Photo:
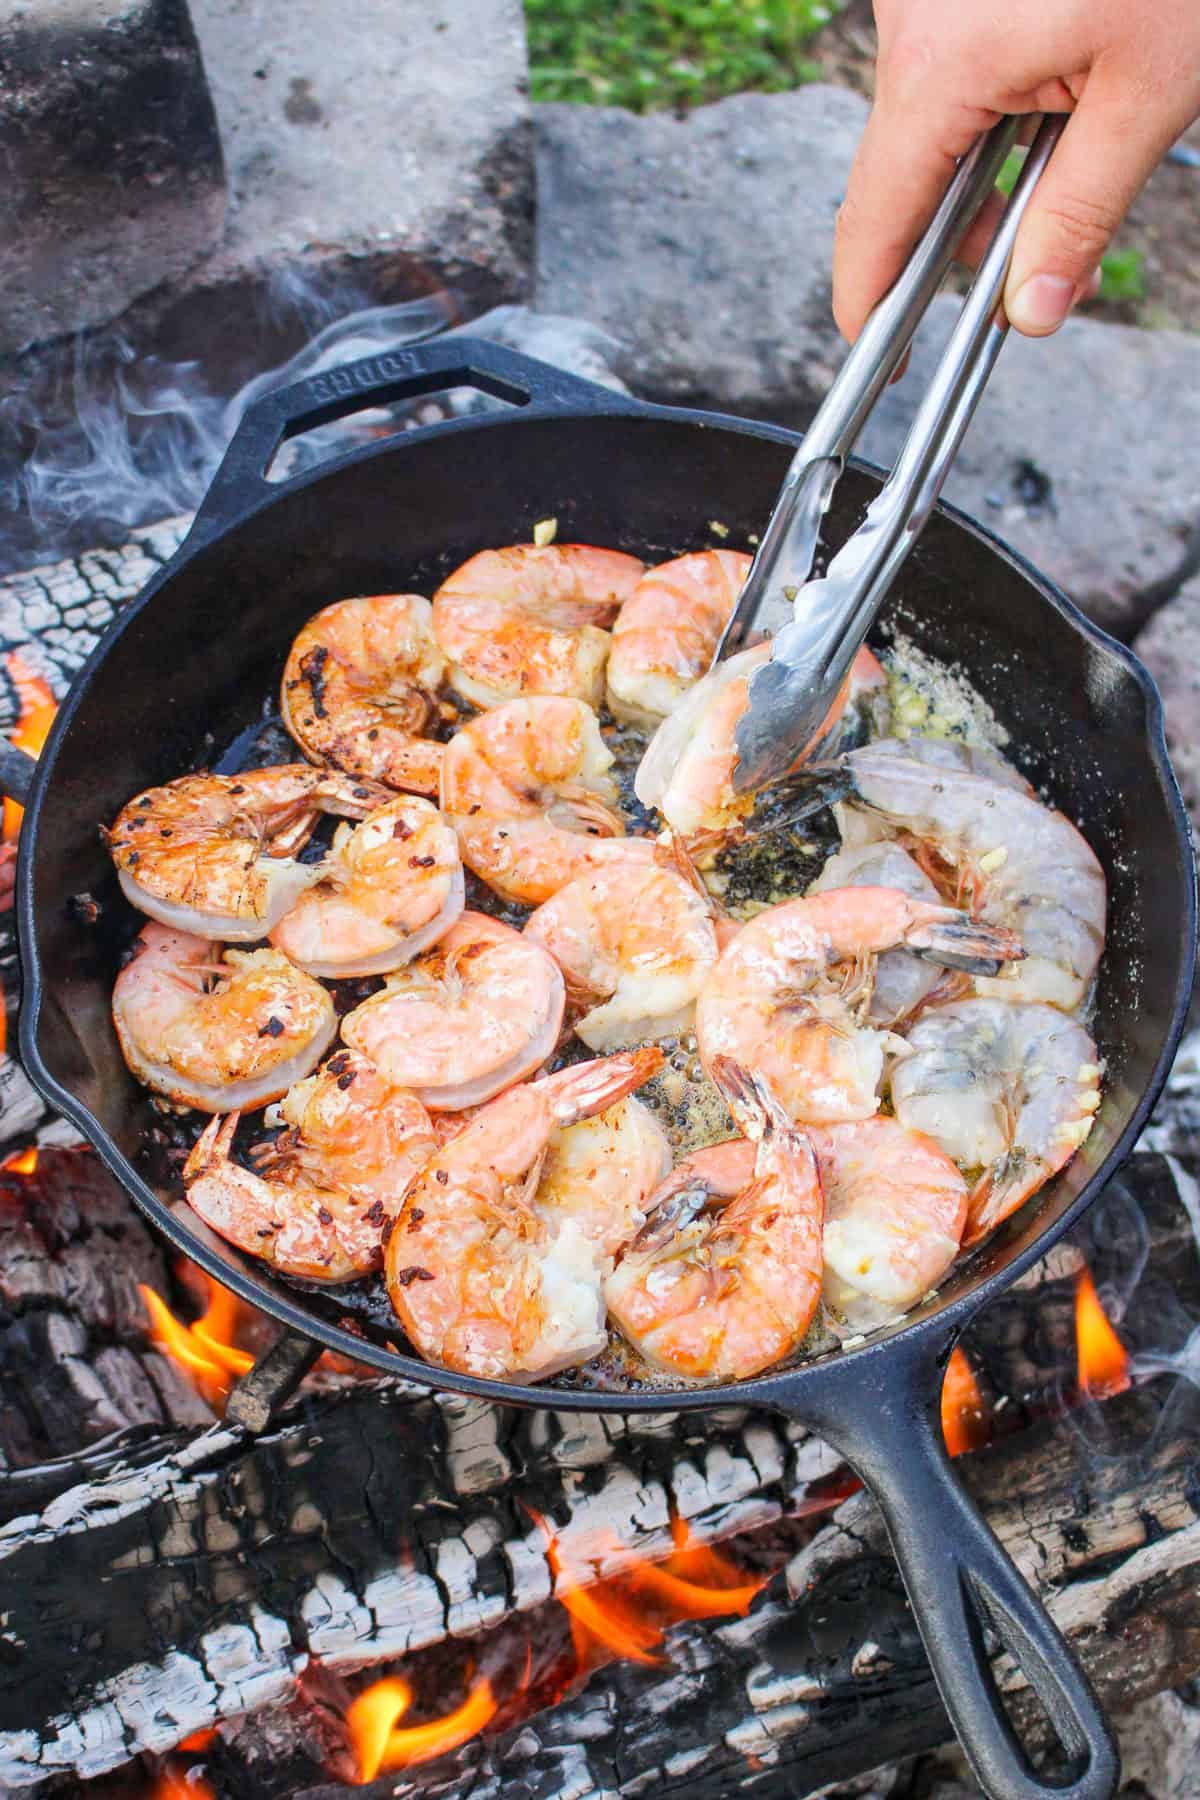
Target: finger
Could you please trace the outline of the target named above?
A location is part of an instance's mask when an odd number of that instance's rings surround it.
[[[835,319],[847,339],[853,342],[873,307],[897,277],[944,195],[958,163],[978,134],[995,122],[998,114],[977,106],[910,109],[883,91],[875,103],[853,164],[834,236],[833,301]]]
[[[1026,335],[1043,336],[1057,330],[1086,288],[1126,211],[1173,139],[1178,121],[1130,94],[1128,82],[1117,87],[1094,71],[1035,192],[1019,231],[1005,293],[1005,307],[1011,324]]]

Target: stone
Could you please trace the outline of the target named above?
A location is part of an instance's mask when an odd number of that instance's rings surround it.
[[[1179,565],[1187,536],[1200,520],[1200,335],[1148,330],[1077,317],[1050,340],[1028,340],[1011,333],[944,488],[944,496],[993,530],[1058,583],[1093,619],[1117,635],[1128,639],[1140,624],[1142,590]],[[880,398],[858,446],[862,456],[891,467],[958,311],[953,296],[939,296],[918,335],[907,375]],[[1196,731],[1195,771],[1200,775],[1200,730]],[[1200,707],[1192,700],[1196,726],[1200,727]],[[1200,626],[1191,644],[1200,648]]]
[[[817,85],[778,95],[741,95],[695,110],[685,120],[661,113],[638,116],[613,108],[545,104],[534,109],[538,181],[537,308],[589,319],[623,341],[629,352],[628,378],[635,390],[660,401],[709,405],[727,411],[790,422],[807,421],[839,365],[844,350],[829,311],[834,220],[868,108],[859,96],[842,89]]]
[[[217,239],[225,210],[223,165],[214,112],[185,0],[0,0],[0,156],[5,172],[0,235],[0,350],[11,350],[108,319],[155,285],[180,275]]]
[[[129,326],[162,356],[198,356],[225,391],[296,351],[309,334],[357,306],[387,304],[446,289],[464,313],[526,297],[532,268],[533,169],[521,0],[449,0],[438,6],[415,0],[358,0],[351,13],[337,0],[193,0],[193,17],[210,78],[229,173],[230,213],[222,243],[186,281],[166,291]]]
[[[1200,576],[1196,576],[1157,612],[1136,639],[1134,648],[1155,679],[1163,701],[1168,742],[1174,767],[1193,820],[1194,833],[1200,841]]]

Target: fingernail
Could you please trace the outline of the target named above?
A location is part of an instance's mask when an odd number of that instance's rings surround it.
[[[1034,334],[1044,334],[1056,330],[1067,317],[1075,296],[1075,284],[1067,278],[1042,274],[1027,279],[1017,290],[1012,300],[1006,307],[1010,322],[1017,330]]]
[[[1077,292],[1077,302],[1095,300],[1099,295],[1102,284],[1102,272],[1098,266],[1092,272],[1085,283],[1081,284]]]

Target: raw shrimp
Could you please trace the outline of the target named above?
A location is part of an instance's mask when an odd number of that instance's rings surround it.
[[[277,1098],[315,1066],[336,1033],[335,1009],[326,990],[275,950],[224,953],[212,941],[153,923],[143,927],[132,957],[116,978],[112,1004],[114,1025],[126,1062],[139,1081],[176,1103],[210,1111],[254,1108]]]
[[[673,1375],[711,1382],[748,1379],[797,1350],[813,1317],[821,1291],[823,1202],[816,1157],[806,1132],[793,1128],[763,1081],[720,1058],[712,1071],[742,1131],[755,1142],[752,1166],[741,1164],[736,1187],[713,1181],[715,1158],[704,1152],[684,1162],[648,1202],[649,1218],[605,1283],[605,1297],[613,1320],[651,1366]],[[715,1212],[704,1210],[714,1197],[726,1202]]]
[[[909,1053],[892,1070],[891,1091],[897,1118],[909,1128],[927,1133],[962,1169],[982,1171],[971,1191],[965,1242],[972,1245],[1014,1211],[1068,1162],[1088,1135],[1101,1100],[1096,1048],[1086,1029],[1051,1006],[979,998],[932,1009],[919,1020],[908,1035]]]
[[[436,946],[392,976],[383,989],[343,1019],[343,1040],[373,1061],[394,1083],[412,1089],[430,1110],[455,1112],[485,1102],[537,1069],[553,1051],[561,1028],[565,1002],[563,976],[547,952],[507,925],[487,915],[466,911]]]
[[[536,911],[525,925],[525,937],[546,949],[563,972],[572,1003],[589,1008],[574,1026],[577,1034],[592,1050],[608,1051],[691,1029],[697,993],[718,958],[718,942],[710,903],[678,869],[652,861],[642,866],[609,865],[575,878]]]
[[[847,783],[853,800],[900,830],[926,842],[958,872],[960,886],[981,922],[1013,930],[1024,947],[1027,959],[995,980],[975,980],[976,992],[1017,1001],[1042,1001],[1070,1011],[1084,1001],[1103,949],[1106,924],[1106,882],[1102,867],[1088,843],[1065,815],[1046,806],[1023,785],[903,756],[890,746],[871,744],[842,756],[835,778]]]
[[[340,1049],[317,1074],[289,1090],[280,1109],[289,1129],[250,1152],[253,1170],[232,1160],[231,1152],[239,1114],[213,1119],[195,1146],[183,1170],[187,1196],[194,1211],[217,1233],[287,1274],[325,1282],[345,1282],[381,1268],[385,1227],[398,1213],[406,1187],[435,1152],[436,1142],[429,1115],[413,1095],[393,1086],[366,1060]]]
[[[760,1074],[792,1118],[807,1124],[866,1118],[876,1113],[885,1051],[902,1047],[902,1041],[869,1026],[863,1016],[870,999],[875,956],[898,945],[953,966],[994,968],[999,960],[1022,954],[1012,932],[977,925],[968,914],[881,886],[839,889],[769,907],[745,925],[724,952],[702,990],[697,1007],[696,1028],[702,1060],[711,1071],[719,1058],[729,1057]]]
[[[685,694],[649,742],[635,778],[635,792],[644,805],[656,807],[673,829],[688,836],[704,831],[724,831],[748,816],[755,803],[754,793],[737,794],[732,783],[737,762],[736,729],[749,703],[749,677],[770,657],[770,643],[758,644],[722,662]],[[865,645],[857,654],[844,687],[801,759],[828,754],[858,719],[868,698],[886,689],[886,673]]]
[[[464,908],[465,888],[456,834],[430,802],[411,795],[393,799],[353,829],[340,824],[316,885],[308,889],[270,934],[270,941],[307,972],[330,980],[391,972],[445,935]]]
[[[464,863],[502,897],[528,905],[540,905],[574,877],[612,860],[652,859],[655,848],[650,840],[627,840],[616,805],[617,789],[608,772],[614,760],[603,740],[595,714],[583,701],[559,697],[544,696],[505,703],[469,721],[448,744],[442,772],[441,805],[457,831]]]
[[[685,555],[647,570],[623,606],[614,626],[607,668],[608,707],[615,717],[651,729],[658,724],[707,670],[749,571],[752,558],[742,552],[711,550]]]
[[[543,547],[524,545],[480,552],[461,565],[439,588],[433,603],[433,623],[439,647],[448,662],[450,682],[462,697],[482,709],[521,696],[566,695],[598,708],[604,698],[604,671],[609,649],[608,627],[643,575],[644,565],[633,556],[585,545],[570,544]]]
[[[826,1205],[824,1237],[825,1297],[851,1330],[877,1325],[912,1305],[937,1284],[958,1254],[967,1213],[967,1184],[951,1159],[928,1137],[888,1117],[878,1116],[809,1130],[818,1159]]]
[[[281,684],[281,714],[286,727],[310,761],[329,763],[352,774],[432,796],[438,793],[443,746],[428,735],[440,721],[437,693],[446,669],[434,636],[430,601],[416,594],[389,594],[344,600],[325,607],[304,625],[289,653]]]
[[[524,1382],[543,1378],[597,1354],[605,1342],[602,1282],[611,1261],[604,1249],[611,1221],[622,1224],[641,1209],[662,1163],[654,1156],[566,1159],[548,1196],[541,1180],[555,1133],[614,1105],[657,1071],[664,1059],[649,1046],[628,1054],[584,1063],[512,1089],[483,1108],[460,1134],[440,1149],[413,1183],[386,1249],[386,1280],[393,1305],[412,1342],[425,1359],[473,1375]]]
[[[322,812],[360,819],[392,797],[386,789],[341,774],[296,764],[252,770],[236,776],[201,773],[184,776],[134,797],[119,814],[108,840],[123,892],[135,907],[167,926],[227,942],[252,941],[265,936],[296,903],[301,893],[320,878],[320,868],[295,861]]]

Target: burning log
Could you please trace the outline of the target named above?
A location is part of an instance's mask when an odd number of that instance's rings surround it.
[[[513,1412],[373,1381],[338,1393],[310,1393],[258,1441],[226,1424],[176,1442],[170,1452],[55,1491],[47,1485],[0,1534],[10,1652],[0,1665],[0,1780],[19,1787],[59,1767],[85,1777],[121,1765],[136,1747],[162,1752],[216,1721],[233,1791],[317,1793],[354,1776],[345,1723],[367,1667],[408,1682],[414,1698],[400,1731],[455,1715],[485,1674],[500,1705],[484,1738],[427,1766],[449,1792],[562,1793],[578,1778],[619,1792],[685,1775],[684,1762],[730,1792],[751,1778],[749,1755],[789,1773],[790,1791],[944,1739],[947,1729],[872,1503],[850,1493],[853,1480],[798,1425],[742,1411],[623,1419]],[[959,1463],[1009,1548],[1044,1589],[1108,1688],[1122,1698],[1185,1678],[1200,1662],[1186,1599],[1200,1569],[1195,1459],[1176,1407],[1145,1387],[1064,1419],[1047,1417]],[[998,1419],[1018,1418],[1029,1373],[1038,1411],[1055,1385],[1079,1398],[1072,1352],[1015,1340],[1008,1295],[968,1335],[968,1414],[1012,1395]],[[698,1579],[685,1563],[645,1564],[679,1555],[679,1520],[699,1545],[740,1534],[734,1557],[768,1574],[791,1554],[792,1606],[776,1581],[742,1619],[660,1626],[653,1609]],[[1179,1165],[1148,1155],[1132,1164],[1125,1195],[1144,1195],[1145,1290],[1189,1255],[1192,1299],[1200,1290]],[[1078,1258],[1059,1257],[1024,1314],[1074,1317]],[[1100,1216],[1089,1249],[1101,1295],[1121,1257]],[[606,1622],[633,1615],[645,1655],[618,1659]],[[1093,1420],[1107,1427],[1103,1458],[1080,1453]],[[274,1774],[262,1764],[261,1743],[289,1745]],[[604,1650],[581,1655],[581,1626]],[[397,1791],[395,1773],[379,1776],[378,1793]],[[582,1694],[569,1691],[584,1669],[594,1670]]]

